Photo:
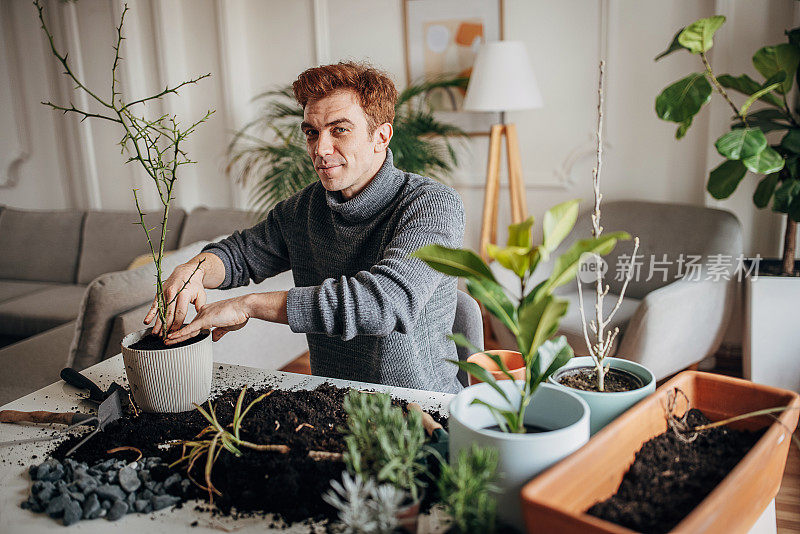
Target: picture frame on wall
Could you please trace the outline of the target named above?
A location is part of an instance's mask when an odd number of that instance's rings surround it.
[[[404,35],[406,56],[406,75],[408,83],[448,76],[469,76],[480,46],[484,42],[503,40],[503,0],[403,0]],[[466,92],[456,89],[437,89],[426,96],[437,118],[459,127],[471,135],[488,135],[492,125],[501,122],[499,113],[487,112],[466,112],[461,109]]]

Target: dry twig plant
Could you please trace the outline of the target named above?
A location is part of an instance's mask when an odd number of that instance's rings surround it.
[[[628,284],[632,278],[634,270],[634,263],[639,245],[639,239],[635,236],[633,252],[622,289],[612,310],[605,316],[603,309],[604,299],[609,291],[609,286],[603,284],[603,270],[598,267],[602,260],[598,254],[591,254],[592,262],[596,262],[595,301],[595,319],[587,323],[583,302],[582,286],[580,277],[576,277],[579,297],[578,303],[582,321],[584,338],[590,355],[594,361],[597,374],[597,391],[604,391],[604,380],[609,367],[603,363],[609,354],[619,331],[618,327],[608,331],[605,330],[622,304]],[[597,141],[596,158],[596,165],[593,170],[594,209],[591,217],[592,221],[592,237],[599,238],[603,231],[601,224],[601,211],[600,207],[602,196],[600,189],[600,177],[602,165],[602,144],[603,110],[604,96],[603,87],[605,62],[601,60],[599,68],[598,103],[598,118],[596,136]]]

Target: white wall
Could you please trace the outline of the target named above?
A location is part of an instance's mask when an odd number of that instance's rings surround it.
[[[720,161],[711,144],[726,128],[727,113],[717,97],[712,109],[702,112],[684,141],[674,140],[674,126],[657,119],[653,110],[655,96],[669,83],[702,66],[697,58],[681,52],[654,64],[653,57],[665,48],[678,28],[700,17],[722,12],[730,18],[717,37],[712,61],[718,72],[755,73],[748,59],[761,44],[782,42],[782,31],[797,19],[797,9],[790,0],[669,0],[504,0],[505,38],[526,41],[546,105],[543,109],[509,114],[508,119],[518,124],[529,210],[538,218],[552,204],[577,196],[590,204],[598,59],[607,57],[606,146],[602,184],[606,199],[641,199],[717,205],[733,210],[745,224],[747,254],[778,255],[780,217],[755,210],[750,199],[756,179],[745,180],[731,200],[717,204],[704,191],[707,172]],[[348,58],[367,59],[389,71],[401,87],[406,83],[401,0],[129,0],[122,78],[125,95],[138,96],[208,71],[212,77],[166,101],[162,109],[187,121],[198,118],[208,109],[217,109],[212,118],[198,129],[186,149],[199,164],[185,169],[176,195],[179,206],[246,206],[247,194],[224,176],[225,152],[231,131],[245,123],[256,110],[250,99],[263,90],[291,82],[300,71],[314,64]],[[73,92],[48,49],[33,6],[23,1],[0,0],[0,29],[5,47],[0,55],[2,140],[0,157],[0,203],[19,207],[133,209],[130,187],[142,187],[147,206],[156,206],[152,186],[134,165],[124,166],[114,125],[66,118],[40,105],[41,100],[82,105],[81,95]],[[81,0],[74,2],[46,1],[49,21],[61,49],[68,49],[74,65],[91,86],[110,91],[109,75],[115,22],[122,10],[123,0]],[[468,209],[467,244],[477,245],[488,138],[472,138],[454,179]],[[508,223],[507,199],[503,190],[500,227]]]

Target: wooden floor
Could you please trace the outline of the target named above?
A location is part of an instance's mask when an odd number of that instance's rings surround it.
[[[789,449],[789,453],[781,487],[776,498],[777,529],[779,534],[800,534],[800,449],[793,443]],[[713,372],[733,376],[742,377],[741,356],[738,350],[724,347],[716,354],[716,362]],[[309,354],[306,352],[280,370],[304,374],[311,374]],[[800,439],[800,430],[794,434]]]

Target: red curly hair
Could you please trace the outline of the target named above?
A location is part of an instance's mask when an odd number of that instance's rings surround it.
[[[322,98],[336,90],[343,89],[353,90],[358,96],[361,106],[366,114],[368,131],[371,136],[378,126],[385,123],[393,123],[398,93],[394,84],[387,74],[365,63],[347,62],[338,63],[311,68],[301,73],[292,85],[296,100],[304,108],[309,101]]]

